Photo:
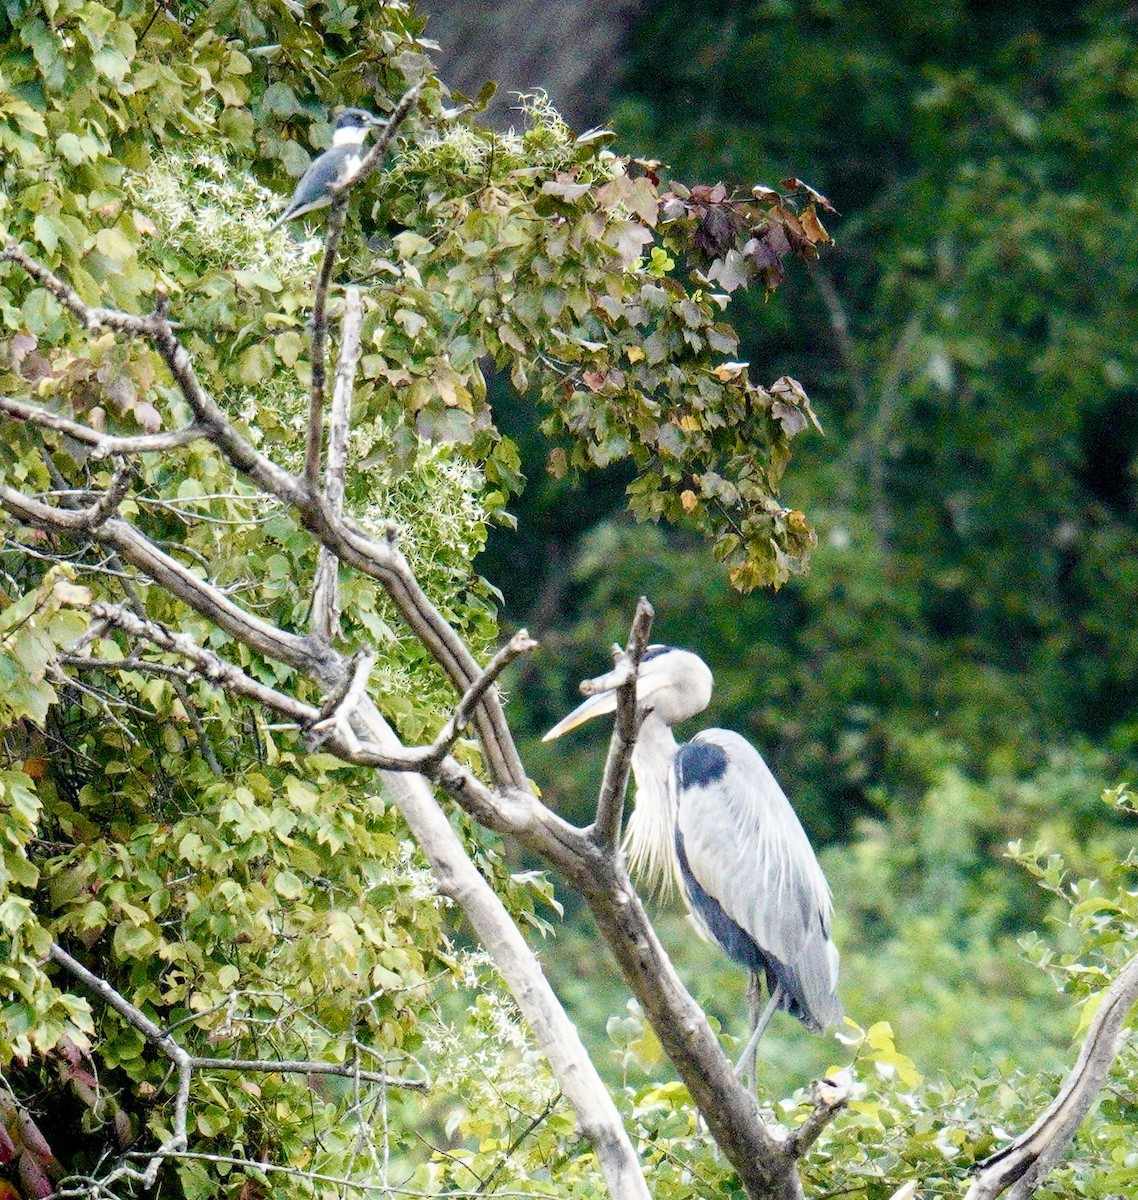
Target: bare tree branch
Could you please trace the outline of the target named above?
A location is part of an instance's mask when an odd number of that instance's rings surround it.
[[[582,1133],[593,1147],[614,1200],[648,1200],[649,1194],[638,1158],[609,1093],[583,1045],[578,1032],[553,991],[527,943],[501,901],[469,857],[424,777],[416,774],[380,772],[381,779],[428,858],[441,891],[460,906],[506,982],[561,1087],[573,1107]],[[400,743],[374,704],[366,699],[353,716],[358,738],[398,752]],[[540,807],[529,794],[518,801]]]
[[[632,755],[637,733],[636,684],[639,666],[648,641],[655,611],[647,598],[641,597],[633,620],[627,648],[617,668],[626,667],[628,678],[617,687],[617,710],[594,822],[590,832],[600,846],[614,854],[620,842],[620,829]]]
[[[376,660],[375,654],[371,652],[362,652],[354,656],[344,677],[343,684],[327,698],[321,712],[321,719],[309,727],[306,735],[309,746],[314,749],[333,735],[339,743],[347,745],[350,751],[355,751],[360,745],[350,726],[351,718],[367,693],[368,678]]]
[[[410,113],[421,91],[421,83],[410,88],[393,111],[385,128],[353,174],[342,183],[330,189],[332,200],[325,231],[324,249],[314,294],[310,359],[311,375],[309,408],[304,473],[304,480],[308,490],[315,493],[319,482],[326,380],[327,300],[340,242],[346,224],[348,193],[376,169],[390,146],[399,128]]]
[[[110,1188],[117,1179],[126,1178],[150,1189],[155,1187],[164,1160],[188,1149],[187,1121],[193,1073],[199,1071],[278,1073],[335,1076],[411,1090],[427,1090],[426,1080],[412,1080],[359,1068],[358,1064],[292,1060],[256,1060],[217,1058],[190,1055],[168,1032],[163,1030],[105,980],[81,964],[56,943],[51,943],[48,956],[96,995],[174,1064],[178,1079],[175,1097],[171,1136],[145,1157],[147,1164],[141,1172],[126,1164],[120,1165],[107,1177],[98,1181],[94,1194],[111,1195]],[[90,1187],[79,1190],[78,1194],[93,1193]]]
[[[468,726],[473,713],[507,667],[519,657],[537,647],[538,643],[523,629],[514,634],[510,641],[495,654],[481,674],[471,685],[461,699],[450,719],[436,738],[432,748],[437,752],[440,760],[449,751]]]
[[[868,406],[868,392],[863,371],[857,357],[855,344],[850,329],[848,314],[839,291],[825,266],[819,260],[811,264],[810,276],[823,300],[830,322],[831,330],[859,412],[865,412]]]
[[[32,278],[39,283],[58,301],[78,318],[88,330],[93,331],[99,328],[105,328],[138,336],[150,335],[164,320],[152,315],[143,317],[87,304],[52,272],[25,253],[21,246],[9,237],[0,253],[0,259],[15,262]]]
[[[62,433],[76,441],[93,447],[94,458],[174,449],[205,437],[204,431],[193,425],[181,429],[147,435],[127,437],[114,436],[99,432],[91,427],[41,408],[10,397],[0,396],[0,410],[17,420],[27,421],[40,427]]]
[[[785,1143],[787,1152],[795,1159],[799,1159],[818,1138],[827,1126],[848,1103],[850,1092],[850,1080],[847,1072],[840,1072],[847,1077],[837,1080],[829,1077],[813,1083],[810,1092],[812,1108],[803,1122],[792,1130]]]
[[[1107,990],[1091,1022],[1076,1063],[1056,1097],[1031,1126],[1014,1141],[982,1162],[964,1200],[992,1200],[1010,1188],[1009,1200],[1029,1200],[1065,1152],[1079,1126],[1100,1093],[1108,1073],[1126,1038],[1125,1021],[1138,999],[1138,955],[1134,956]]]
[[[93,624],[83,641],[89,641],[100,636],[109,627],[115,627],[164,651],[176,654],[190,661],[200,677],[295,721],[300,725],[307,725],[319,718],[319,711],[283,693],[278,692],[250,676],[212,651],[203,647],[186,633],[172,631],[156,622],[141,618],[121,605],[98,603],[91,608]]]
[[[145,1171],[140,1173],[127,1169],[118,1169],[150,1188],[154,1188],[161,1165],[163,1153],[187,1149],[186,1126],[191,1078],[193,1069],[191,1056],[171,1037],[163,1031],[140,1010],[128,1001],[107,982],[87,969],[53,942],[49,951],[50,958],[63,967],[117,1012],[175,1065],[179,1077],[175,1101],[172,1134],[150,1159]]]
[[[362,322],[362,307],[359,287],[351,286],[345,290],[345,304],[341,327],[341,344],[330,412],[327,460],[325,472],[324,495],[331,513],[337,518],[342,515],[351,406],[356,368],[359,359]],[[339,634],[338,558],[322,543],[319,554],[315,582],[311,627],[313,636],[330,641]]]
[[[256,450],[233,426],[198,378],[191,357],[177,337],[174,325],[165,317],[166,298],[159,295],[154,313],[144,318],[87,305],[72,289],[29,257],[12,241],[2,254],[24,267],[89,328],[103,327],[150,338],[194,414],[196,423],[236,470],[292,508],[306,528],[345,563],[380,581],[417,637],[440,664],[460,693],[474,682],[482,670],[462,640],[425,595],[396,544],[394,528],[378,539],[367,537],[335,516],[322,496]],[[493,693],[488,693],[474,715],[489,769],[500,787],[528,788],[525,772],[501,707]]]
[[[346,224],[348,198],[346,189],[334,194],[326,224],[324,250],[314,293],[310,358],[311,380],[304,474],[304,480],[309,491],[315,492],[319,485],[322,446],[326,377],[327,314],[327,300],[340,240]]]

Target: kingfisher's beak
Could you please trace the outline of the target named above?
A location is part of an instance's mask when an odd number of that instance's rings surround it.
[[[591,696],[549,730],[543,737],[542,741],[550,741],[575,728],[594,717],[615,712],[617,707],[617,695],[615,690],[601,692]]]

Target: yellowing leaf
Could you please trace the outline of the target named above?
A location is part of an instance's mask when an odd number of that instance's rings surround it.
[[[110,227],[99,230],[95,238],[96,247],[105,257],[117,263],[125,263],[134,253],[134,247],[121,231],[115,227]]]
[[[287,900],[298,900],[304,895],[304,884],[298,876],[289,871],[279,871],[275,877],[273,883],[274,891],[283,898]]]
[[[415,338],[423,329],[427,323],[426,317],[409,309],[403,308],[396,311],[393,318],[396,323],[400,325],[410,338]]]
[[[832,240],[817,215],[813,207],[809,207],[801,214],[800,218],[805,234],[811,243],[827,243]]]
[[[52,590],[53,596],[60,604],[84,607],[90,604],[92,600],[91,588],[76,584],[64,579],[57,579],[54,584]]]

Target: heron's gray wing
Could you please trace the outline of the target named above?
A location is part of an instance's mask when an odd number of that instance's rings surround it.
[[[841,1007],[836,995],[838,955],[829,935],[832,904],[828,885],[796,814],[758,752],[739,734],[717,729],[701,733],[677,753],[673,774],[677,811],[677,827],[691,875],[699,886],[754,942],[762,953],[785,967],[797,1001],[812,1021],[824,1027],[841,1019]]]

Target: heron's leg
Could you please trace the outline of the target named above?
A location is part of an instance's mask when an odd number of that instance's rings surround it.
[[[748,1026],[752,1031],[760,1020],[763,1004],[763,989],[762,976],[751,970],[748,974],[748,984],[746,994],[748,1009]]]
[[[747,1046],[734,1069],[737,1076],[743,1076],[748,1086],[753,1089],[755,1081],[755,1059],[758,1045],[763,1033],[783,995],[782,984],[779,980],[771,993],[769,1000],[754,1028]]]

